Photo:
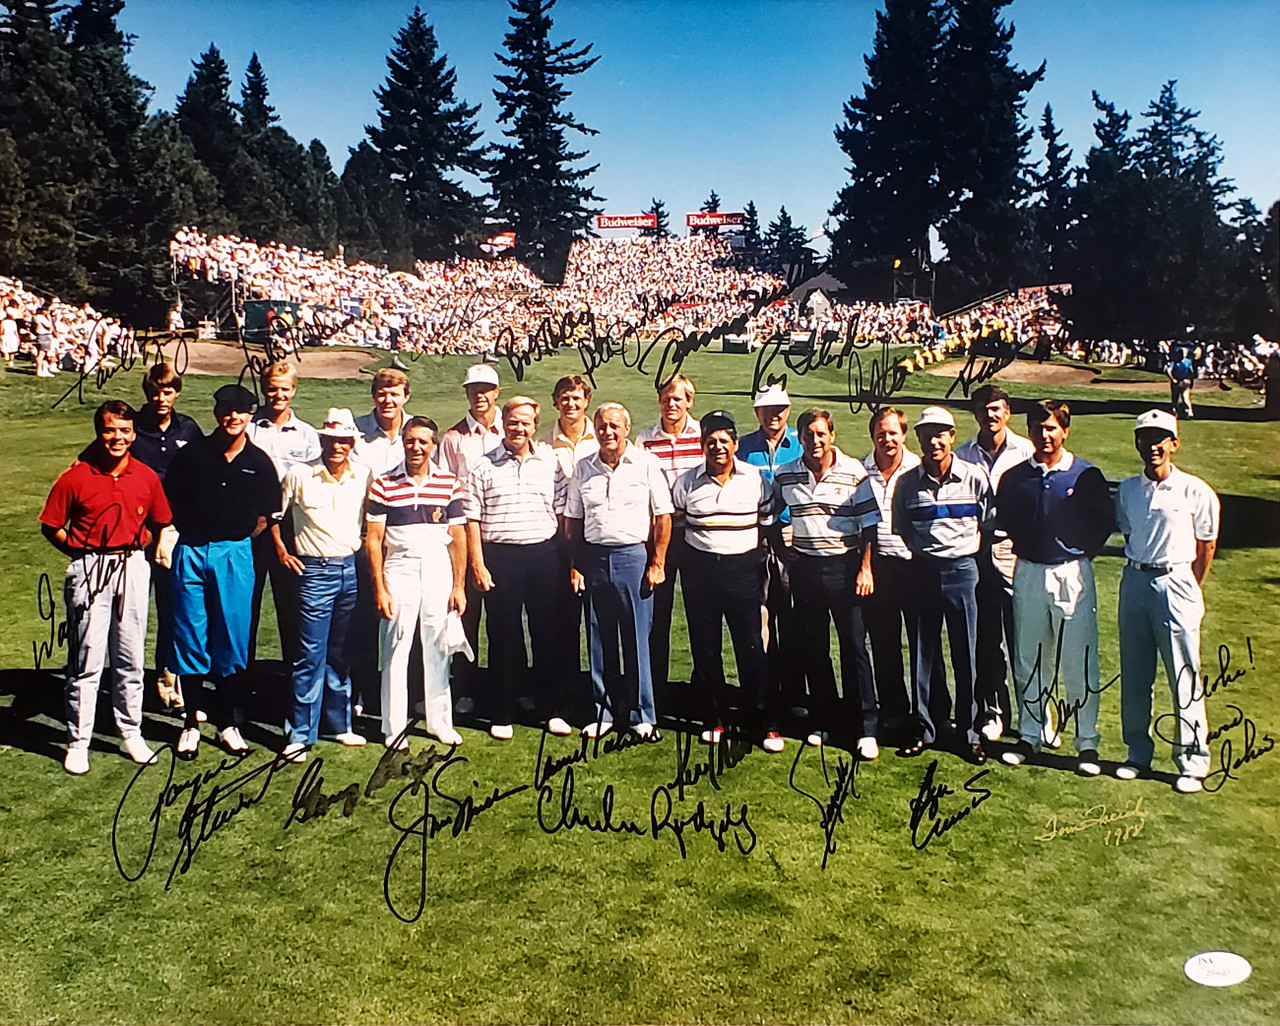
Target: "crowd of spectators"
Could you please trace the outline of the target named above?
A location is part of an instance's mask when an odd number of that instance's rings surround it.
[[[56,297],[42,296],[25,288],[22,281],[0,275],[0,349],[7,367],[12,367],[19,358],[32,360],[38,377],[54,377],[59,371],[94,372],[104,360],[120,359],[133,344],[132,333],[116,319],[101,314],[87,303],[79,306],[63,302]]]

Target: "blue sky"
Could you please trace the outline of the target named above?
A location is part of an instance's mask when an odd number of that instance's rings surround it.
[[[592,41],[596,67],[571,81],[570,111],[600,134],[584,141],[599,169],[590,181],[610,214],[640,211],[656,196],[664,199],[676,229],[714,187],[730,211],[754,199],[766,225],[784,203],[795,221],[817,230],[845,177],[843,159],[832,134],[848,96],[860,93],[878,4],[867,0],[561,0],[554,10],[553,40]],[[1092,141],[1092,89],[1137,117],[1168,79],[1177,79],[1180,103],[1203,112],[1198,125],[1223,141],[1225,174],[1264,211],[1280,194],[1280,2],[1276,0],[1015,0],[1004,13],[1015,26],[1014,58],[1027,69],[1047,60],[1047,77],[1029,95],[1026,114],[1037,123],[1046,102],[1079,160]],[[119,23],[137,37],[130,64],[154,88],[153,107],[171,109],[198,55],[215,42],[230,65],[235,97],[251,52],[258,50],[282,124],[303,143],[321,138],[338,170],[377,112],[373,90],[383,82],[391,41],[414,7],[404,0],[129,0]],[[493,79],[510,9],[505,0],[440,0],[421,4],[457,74],[459,97],[482,106],[478,122],[495,141]],[[1037,136],[1032,155],[1043,153]]]

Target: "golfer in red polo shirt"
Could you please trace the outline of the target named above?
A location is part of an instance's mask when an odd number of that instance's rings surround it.
[[[142,553],[151,532],[170,522],[171,514],[160,480],[154,471],[128,453],[134,438],[134,410],[117,399],[103,403],[95,413],[96,440],[81,459],[56,480],[39,519],[46,539],[72,559],[65,580],[69,656],[66,695],[70,741],[63,766],[74,775],[89,771],[88,751],[94,725],[98,685],[109,652],[113,678],[112,695],[113,711],[125,754],[143,764],[154,757],[141,735],[145,646],[148,610],[149,569]]]

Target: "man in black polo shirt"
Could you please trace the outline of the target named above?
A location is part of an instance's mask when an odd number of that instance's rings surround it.
[[[170,363],[160,362],[152,365],[144,376],[142,386],[147,401],[134,418],[135,438],[131,451],[132,456],[151,468],[163,482],[174,456],[185,446],[204,437],[195,420],[173,409],[182,388],[182,377]],[[177,533],[167,527],[147,555],[155,596],[157,619],[155,664],[159,673],[158,688],[162,705],[183,712],[183,702],[179,680],[170,667],[172,660],[172,619],[170,569],[173,540]]]
[[[233,721],[235,679],[247,666],[250,613],[254,578],[251,539],[267,528],[268,518],[280,509],[280,484],[270,457],[246,438],[246,429],[256,400],[252,392],[238,385],[226,385],[216,390],[214,415],[219,427],[208,437],[183,448],[170,467],[164,483],[179,536],[172,558],[174,669],[187,683],[186,723],[178,744],[178,755],[189,759],[195,756],[199,740],[196,716],[199,688],[206,677],[214,683],[214,698],[208,710],[224,747],[236,755],[247,749]]]

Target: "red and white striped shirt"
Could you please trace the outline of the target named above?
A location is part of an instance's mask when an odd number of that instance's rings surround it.
[[[384,546],[386,557],[413,557],[421,554],[431,546],[449,544],[449,525],[464,526],[466,521],[463,505],[463,488],[459,478],[432,465],[428,476],[420,485],[410,477],[402,465],[390,474],[375,476],[366,501],[366,521],[386,524]]]
[[[705,464],[700,425],[691,417],[686,417],[685,425],[678,435],[672,435],[663,430],[661,423],[642,431],[636,439],[639,445],[658,459],[669,488],[673,487],[677,479],[686,471],[701,467]]]

